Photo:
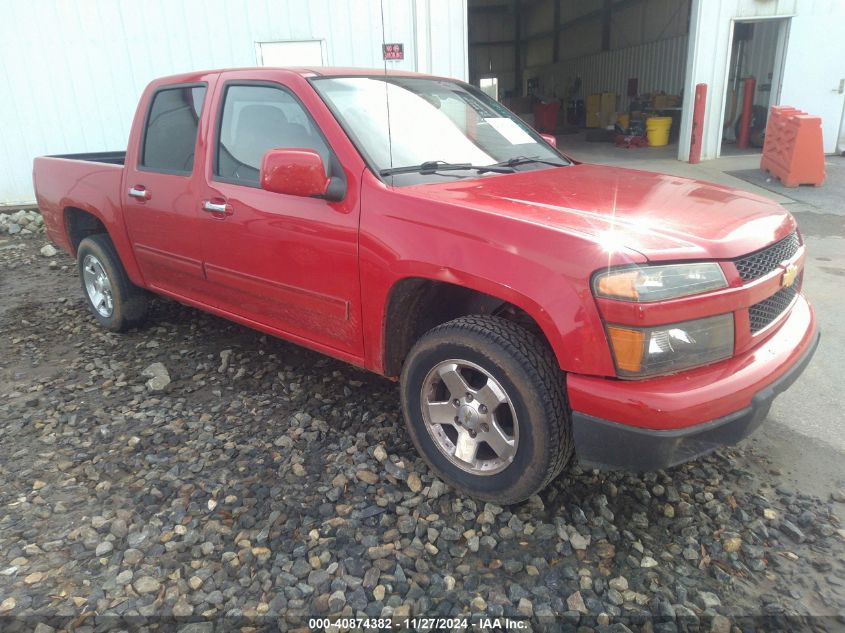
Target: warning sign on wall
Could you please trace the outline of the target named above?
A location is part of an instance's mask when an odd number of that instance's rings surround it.
[[[404,60],[404,47],[402,43],[387,43],[383,45],[383,60]]]

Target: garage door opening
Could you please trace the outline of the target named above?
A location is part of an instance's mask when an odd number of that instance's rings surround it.
[[[556,135],[559,148],[576,158],[590,162],[625,163],[647,159],[675,160],[685,94],[684,88],[691,8],[691,0],[611,0],[580,2],[561,0],[468,0],[468,62],[470,82],[500,101],[538,131]],[[649,126],[669,134],[655,134],[651,146],[647,140]]]
[[[734,22],[729,65],[725,90],[725,101],[723,105],[721,155],[751,154],[761,152],[764,138],[769,108],[780,103],[780,94],[789,18]],[[750,95],[751,107],[747,120],[748,128],[746,148],[739,141],[743,120],[743,106],[746,100],[746,95]]]

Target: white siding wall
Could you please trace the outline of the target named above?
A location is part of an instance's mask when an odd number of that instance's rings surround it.
[[[255,42],[294,40],[325,40],[328,65],[382,68],[381,41],[404,43],[405,60],[388,62],[389,67],[467,79],[466,0],[384,0],[384,41],[379,0],[129,0],[49,0],[27,1],[0,0],[0,201],[0,205],[32,202],[31,167],[35,155],[124,149],[138,98],[146,84],[156,77],[193,70],[257,65]]]

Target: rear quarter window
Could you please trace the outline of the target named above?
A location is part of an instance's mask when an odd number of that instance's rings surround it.
[[[198,128],[207,86],[184,86],[160,90],[154,96],[146,121],[140,165],[147,170],[186,175],[192,173]]]

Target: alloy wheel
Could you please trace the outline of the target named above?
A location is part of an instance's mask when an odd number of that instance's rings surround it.
[[[93,255],[87,254],[83,261],[83,279],[86,292],[94,308],[102,317],[107,318],[112,315],[114,308],[114,303],[111,283],[105,270],[100,260]]]
[[[439,363],[429,371],[423,383],[420,400],[426,429],[437,447],[450,462],[459,468],[474,475],[493,475],[507,468],[515,458],[519,441],[517,416],[510,398],[502,386],[487,370],[467,360],[451,359]]]

